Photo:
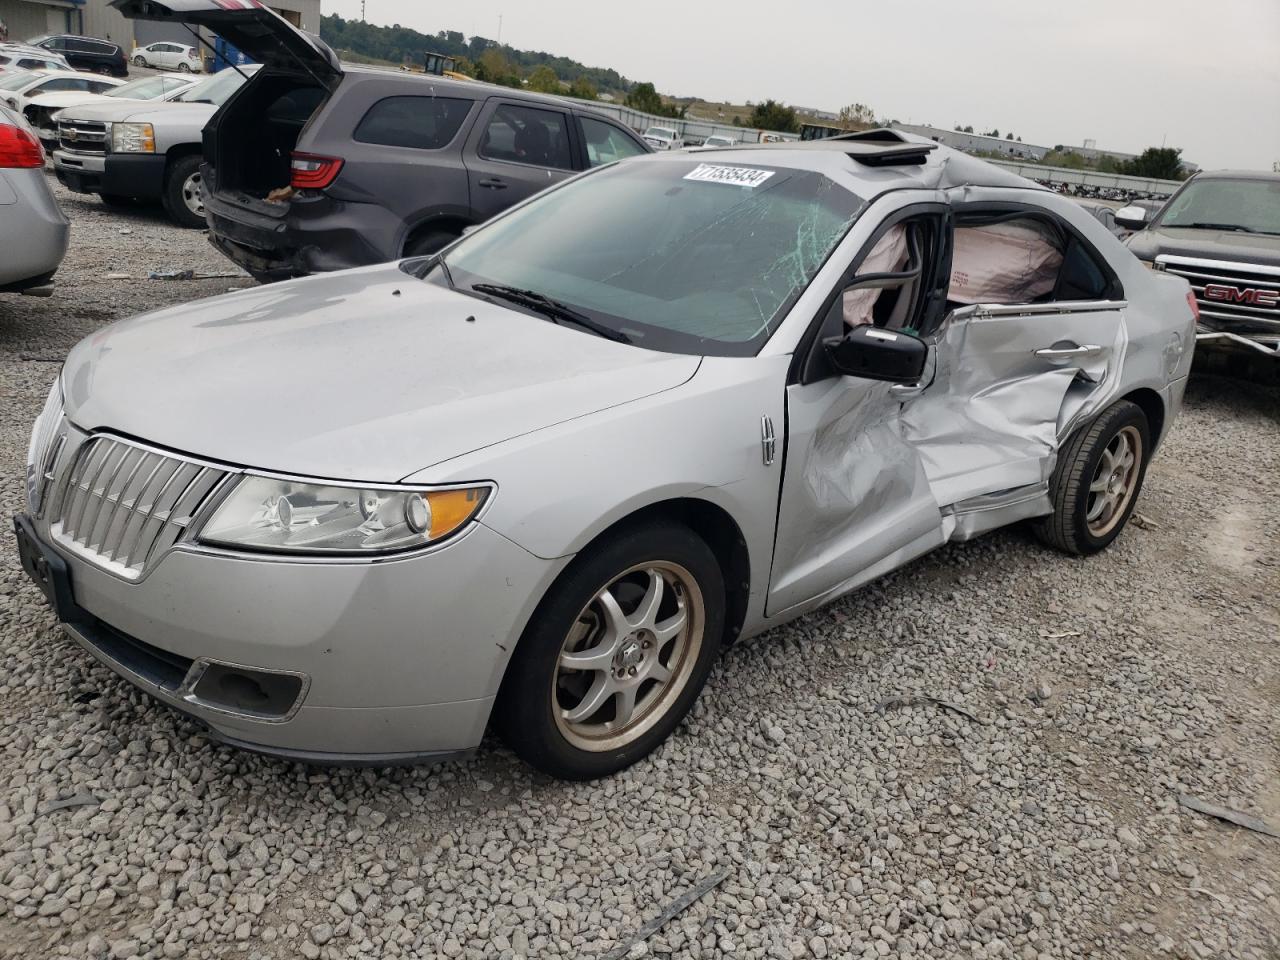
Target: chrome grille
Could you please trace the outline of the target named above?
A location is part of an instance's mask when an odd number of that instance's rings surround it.
[[[1202,326],[1211,329],[1247,334],[1279,336],[1280,332],[1280,306],[1267,306],[1271,298],[1265,294],[1280,294],[1280,268],[1249,264],[1166,255],[1157,256],[1157,266],[1165,272],[1185,278],[1191,285],[1199,307]],[[1215,287],[1220,296],[1213,299],[1206,294],[1206,289]],[[1247,302],[1246,296],[1252,296],[1255,302]],[[1264,294],[1260,302],[1257,297],[1258,291]]]
[[[58,543],[96,565],[128,579],[136,579],[182,537],[197,511],[228,473],[220,468],[179,458],[115,438],[98,436],[84,442],[57,490],[49,513],[54,519],[49,533]]]
[[[64,150],[79,153],[104,154],[106,150],[107,126],[104,122],[83,121],[70,119],[58,121],[59,146]]]

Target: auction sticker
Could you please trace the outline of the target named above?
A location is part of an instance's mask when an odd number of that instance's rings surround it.
[[[776,171],[701,163],[683,178],[684,180],[719,183],[753,188],[758,186],[774,175]]]

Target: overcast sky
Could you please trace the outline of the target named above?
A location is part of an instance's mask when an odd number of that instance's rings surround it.
[[[464,4],[425,3],[420,0],[366,0],[369,22],[410,26],[428,32],[450,29],[497,39],[500,13],[504,43],[564,55],[593,66],[612,67],[633,81],[651,80],[662,93],[738,102],[770,98],[831,111],[853,101],[871,104],[880,116],[950,128],[956,123],[1015,133],[1028,142],[1051,146],[1095,139],[1100,147],[1135,153],[1162,142],[1183,148],[1183,157],[1208,168],[1237,167],[1269,169],[1280,157],[1280,0],[1076,0],[1050,5],[1037,0],[791,0],[780,2],[697,3],[692,0],[660,0],[603,6],[572,0],[469,0]],[[323,0],[324,12],[359,17],[361,0]]]

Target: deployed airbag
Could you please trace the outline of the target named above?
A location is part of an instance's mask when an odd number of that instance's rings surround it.
[[[952,272],[948,299],[959,304],[1017,304],[1033,302],[1053,292],[1063,258],[1049,230],[1028,219],[978,226],[956,228]]]
[[[890,228],[879,240],[860,266],[855,276],[868,276],[874,274],[900,272],[907,262],[907,235],[903,223]],[[873,323],[873,308],[884,289],[867,287],[845,291],[843,295],[843,320],[849,327]]]

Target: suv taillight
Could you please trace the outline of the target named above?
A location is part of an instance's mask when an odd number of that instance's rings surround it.
[[[1187,301],[1190,307],[1194,319],[1197,324],[1200,320],[1200,309],[1197,301],[1195,297],[1194,291],[1189,290],[1187,293]]]
[[[344,164],[344,159],[296,152],[292,156],[291,172],[291,184],[293,188],[323,190],[332,184],[339,174]]]
[[[43,148],[39,141],[24,129],[12,125],[0,123],[0,168],[40,168],[44,166],[45,157]]]

